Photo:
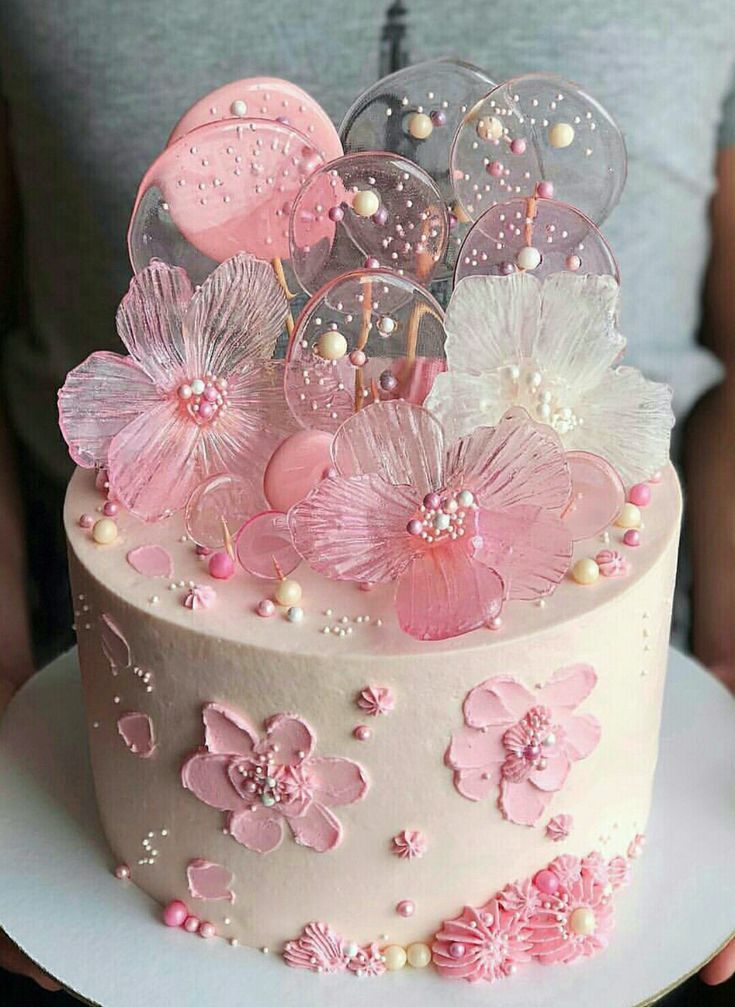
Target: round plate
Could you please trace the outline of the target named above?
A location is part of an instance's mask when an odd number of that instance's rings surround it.
[[[231,118],[255,117],[284,123],[291,126],[309,140],[326,161],[342,155],[342,146],[337,132],[328,115],[308,93],[290,82],[276,78],[264,77],[253,77],[229,83],[205,95],[192,105],[176,124],[168,141],[167,146],[183,135],[204,124]]]
[[[619,283],[619,271],[611,249],[595,224],[575,208],[554,199],[529,197],[513,199],[490,208],[483,213],[469,230],[458,253],[454,276],[454,283],[469,275],[507,275],[517,270],[517,258],[522,249],[530,245],[538,250],[541,256],[539,264],[532,272],[540,279],[552,273],[566,271],[597,275],[612,275]]]
[[[455,193],[468,216],[475,221],[488,207],[514,197],[534,195],[540,183],[551,183],[550,195],[577,208],[598,225],[606,218],[619,199],[626,177],[626,150],[620,129],[603,107],[577,85],[558,77],[534,74],[516,78],[498,86],[467,112],[456,134],[451,153],[451,170]]]
[[[294,202],[289,225],[289,239],[291,266],[301,286],[310,293],[346,271],[373,266],[388,268],[426,285],[445,253],[449,234],[449,217],[443,200],[430,177],[413,163],[393,154],[380,151],[348,154],[320,168],[308,178]]]
[[[293,415],[302,426],[334,432],[357,408],[374,400],[401,397],[413,402],[423,402],[437,373],[444,368],[444,345],[443,312],[429,292],[409,279],[386,270],[359,270],[336,278],[314,295],[304,308],[297,322],[286,367],[285,390],[287,401]],[[344,354],[336,359],[325,359],[322,350],[324,334],[335,331],[344,337]]]
[[[293,200],[307,176],[324,162],[322,156],[305,136],[285,124],[261,119],[230,119],[200,126],[167,147],[148,170],[139,188],[128,234],[129,253],[136,272],[155,256],[170,264],[183,266],[194,283],[201,282],[218,263],[243,250],[265,261],[288,256],[288,220]]]

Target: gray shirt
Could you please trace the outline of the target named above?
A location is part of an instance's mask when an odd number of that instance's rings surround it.
[[[23,214],[22,257],[27,308],[23,325],[6,326],[2,334],[4,383],[17,430],[50,471],[62,474],[68,459],[55,424],[55,392],[66,372],[96,348],[118,348],[113,314],[130,278],[124,237],[138,182],[181,113],[199,96],[230,79],[263,74],[289,78],[313,94],[337,122],[355,95],[378,76],[381,30],[389,0],[373,3],[285,0],[273,4],[231,0],[3,0],[0,4],[0,88],[9,105],[12,152]],[[529,71],[554,72],[578,81],[607,107],[624,130],[630,159],[628,182],[620,204],[603,228],[622,268],[623,330],[629,341],[629,359],[653,377],[674,385],[678,412],[683,413],[720,374],[714,358],[696,344],[701,284],[708,251],[707,205],[713,190],[716,146],[735,144],[735,5],[717,0],[560,0],[495,3],[483,0],[403,0],[408,8],[406,48],[412,61],[449,55],[475,62],[498,81]]]

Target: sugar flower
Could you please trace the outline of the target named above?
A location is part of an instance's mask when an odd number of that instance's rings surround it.
[[[227,831],[237,842],[258,853],[268,853],[280,844],[286,822],[298,844],[323,853],[337,846],[342,836],[341,824],[329,808],[357,802],[365,795],[369,785],[360,766],[345,758],[312,756],[315,738],[308,724],[296,715],[278,714],[267,720],[265,736],[260,738],[246,721],[235,712],[210,702],[203,709],[206,751],[197,751],[186,760],[181,773],[183,785],[208,806],[229,812]]]
[[[210,475],[226,471],[259,481],[272,450],[290,428],[277,375],[270,360],[287,313],[287,302],[270,265],[242,253],[221,264],[194,292],[184,270],[155,260],[134,277],[117,313],[117,330],[130,356],[96,351],[68,375],[59,395],[60,425],[73,459],[83,467],[106,466],[113,497],[138,516],[151,522],[183,507],[197,484]]]
[[[567,451],[585,451],[602,457],[612,464],[627,485],[644,480],[667,462],[673,417],[670,388],[647,380],[634,368],[616,365],[626,344],[616,327],[619,287],[612,277],[556,273],[541,281],[525,271],[508,276],[472,276],[459,281],[450,301],[445,319],[447,371],[438,375],[424,405],[438,416],[451,436],[464,436],[478,426],[495,423],[511,406],[524,406],[535,420],[549,424],[559,435]]]
[[[532,599],[550,593],[568,570],[571,554],[571,535],[559,516],[569,499],[571,487],[568,466],[558,438],[550,428],[531,422],[525,410],[513,410],[501,418],[496,427],[481,427],[468,437],[447,445],[441,425],[425,408],[399,400],[372,404],[357,412],[340,427],[331,446],[336,476],[324,481],[289,512],[289,524],[297,551],[316,571],[335,579],[377,583],[396,582],[397,617],[403,630],[421,640],[442,640],[474,630],[498,614],[505,599]]]
[[[539,820],[553,795],[562,790],[573,763],[589,756],[598,744],[601,734],[600,724],[593,715],[573,713],[594,687],[598,677],[591,666],[580,664],[557,670],[546,684],[532,694],[518,681],[508,676],[494,676],[468,692],[463,708],[465,725],[454,733],[445,757],[447,765],[454,770],[455,787],[465,797],[474,801],[484,800],[499,787],[499,805],[504,817],[517,824],[532,826]]]

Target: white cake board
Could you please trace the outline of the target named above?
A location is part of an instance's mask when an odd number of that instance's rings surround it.
[[[634,884],[617,897],[617,925],[608,951],[575,967],[526,966],[516,977],[493,986],[442,982],[431,969],[389,974],[374,980],[345,975],[326,977],[289,969],[276,956],[167,929],[160,923],[161,909],[133,884],[115,880],[111,873],[113,862],[98,821],[87,754],[76,653],[71,651],[32,679],[12,702],[0,730],[0,922],[13,939],[37,962],[79,997],[106,1007],[171,1004],[181,1007],[323,1007],[441,1007],[483,1003],[490,997],[497,1007],[541,1007],[545,1005],[627,1007],[651,1003],[691,974],[728,940],[735,922],[735,706],[729,693],[692,661],[672,650],[652,818],[648,832],[648,853],[635,866]]]

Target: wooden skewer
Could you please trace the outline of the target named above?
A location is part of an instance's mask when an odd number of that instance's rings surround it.
[[[224,516],[221,516],[221,520],[223,531],[224,544],[225,550],[232,560],[235,561],[235,552],[233,540]]]
[[[368,340],[370,328],[370,321],[372,309],[372,281],[368,280],[365,284],[365,295],[363,301],[360,331],[355,349],[364,350]],[[354,406],[355,411],[359,411],[365,403],[364,391],[365,387],[363,369],[358,366],[355,373],[355,383]]]
[[[282,261],[280,257],[276,257],[270,261],[277,279],[288,301],[293,300],[296,295],[290,291],[283,267]],[[286,316],[286,326],[290,342],[293,335],[294,329],[294,322],[290,307]]]

